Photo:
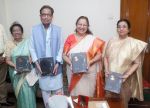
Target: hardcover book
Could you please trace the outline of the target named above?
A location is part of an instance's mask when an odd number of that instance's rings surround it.
[[[32,71],[31,70],[31,65],[29,61],[29,57],[27,56],[17,56],[16,59],[16,65],[17,73],[28,72]]]
[[[121,79],[122,74],[114,72],[111,72],[107,78],[106,79],[105,90],[115,93],[120,94],[120,91],[122,83],[122,77]]]
[[[49,76],[54,76],[53,70],[54,68],[54,62],[53,57],[46,57],[44,58],[40,58],[38,61],[40,65],[42,72],[43,73],[40,75],[45,76],[51,75]]]
[[[82,52],[80,53],[72,53],[71,55],[72,69],[74,73],[78,73],[87,72],[87,60],[86,53]]]

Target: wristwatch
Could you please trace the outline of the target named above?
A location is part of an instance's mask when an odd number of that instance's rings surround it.
[[[60,65],[61,63],[56,60],[56,64]]]

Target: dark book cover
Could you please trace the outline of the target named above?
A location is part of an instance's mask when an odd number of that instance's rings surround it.
[[[49,76],[54,76],[53,70],[54,68],[54,61],[53,57],[47,57],[43,58],[40,58],[38,61],[40,65],[42,72],[43,73],[40,75],[45,76],[51,75]]]
[[[86,53],[82,52],[80,53],[72,53],[71,55],[72,69],[74,73],[88,72],[87,71],[87,60]]]
[[[122,83],[122,77],[121,79],[122,74],[114,72],[111,72],[107,78],[106,79],[105,90],[115,93],[120,94],[120,91]]]
[[[88,104],[89,98],[88,96],[79,95],[78,98],[78,105],[79,105],[84,108],[88,108]]]
[[[29,61],[29,56],[17,56],[16,59],[16,68],[18,73],[26,72],[30,72],[31,70],[31,65]]]

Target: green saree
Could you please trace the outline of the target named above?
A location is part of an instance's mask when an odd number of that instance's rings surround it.
[[[26,80],[26,78],[25,78],[27,73],[17,74],[15,73],[14,68],[9,67],[11,68],[9,68],[9,73],[11,81],[13,85],[13,87],[17,100],[17,108],[36,108],[36,95],[35,97],[36,87],[34,86],[29,86]],[[13,62],[14,64],[16,60],[16,56],[22,55],[26,56],[30,56],[29,55],[28,40],[25,39],[23,40],[17,44],[14,48],[10,49],[11,51],[10,55]],[[13,41],[14,44],[13,40],[10,45],[11,45]]]

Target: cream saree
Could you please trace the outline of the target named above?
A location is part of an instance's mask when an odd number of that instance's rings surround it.
[[[69,66],[67,64],[67,73],[69,85],[70,94],[73,96],[84,95],[88,96],[93,97],[95,93],[97,87],[102,90],[98,90],[102,93],[97,93],[102,96],[103,92],[103,85],[102,85],[99,87],[96,81],[98,73],[100,73],[101,69],[100,62],[97,62],[91,66],[86,74],[73,74],[73,72],[71,71]],[[89,62],[96,54],[101,53],[102,53],[102,49],[104,45],[104,42],[101,40],[91,35],[88,35],[84,37],[81,41],[77,41],[74,34],[72,35],[70,35],[66,41],[64,48],[64,53],[66,53],[69,58],[72,53],[86,52],[87,56],[87,61]],[[102,80],[101,78],[101,83],[103,83]],[[102,79],[102,76],[101,77]]]
[[[136,72],[133,73],[123,84],[121,92],[122,98],[125,98],[126,101],[129,102],[127,101],[131,98],[129,97],[137,98],[137,99],[142,101],[143,99],[143,93],[142,76],[142,67],[144,50],[145,50],[147,44],[145,42],[129,37],[126,38],[121,40],[117,37],[114,38],[108,42],[108,43],[105,50],[105,55],[103,55],[107,58],[108,62],[108,67],[110,72],[117,72],[123,74],[130,68],[132,64],[138,56],[140,59],[140,65],[136,71]]]

